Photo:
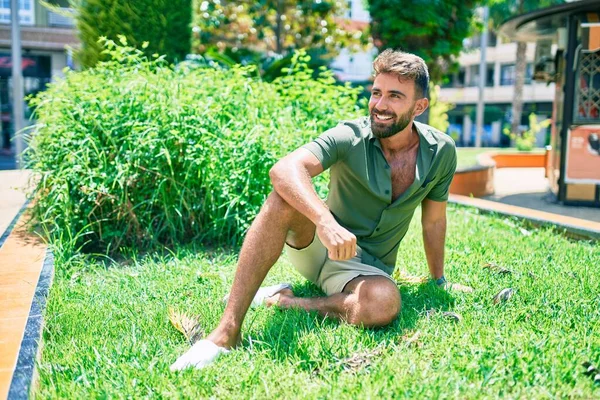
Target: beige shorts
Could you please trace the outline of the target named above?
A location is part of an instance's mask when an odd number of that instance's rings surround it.
[[[382,276],[394,281],[388,274],[380,269],[364,263],[361,261],[362,249],[357,245],[357,255],[349,260],[339,261],[329,259],[327,249],[321,242],[316,234],[312,242],[309,246],[302,249],[296,249],[286,244],[285,246],[287,254],[291,262],[299,273],[307,279],[315,284],[328,295],[330,295],[342,292],[347,283],[359,276]]]

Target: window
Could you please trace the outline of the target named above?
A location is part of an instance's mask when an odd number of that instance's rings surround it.
[[[500,85],[504,86],[509,85],[514,85],[515,81],[515,66],[516,65],[512,64],[501,65],[500,84]]]
[[[470,68],[470,75],[469,86],[474,87],[479,85],[479,65],[472,65],[468,68]],[[492,87],[494,83],[494,64],[487,64],[486,73],[486,78],[485,87]]]
[[[465,85],[465,78],[466,70],[465,68],[461,68],[458,73],[457,79],[456,82],[456,87],[464,87]]]
[[[507,64],[501,66],[500,85],[505,86],[510,85],[514,85],[516,81],[516,68],[515,64]],[[525,78],[524,84],[531,84],[533,75],[533,63],[528,63],[526,67]]]
[[[21,25],[34,25],[34,7],[33,0],[19,0],[19,19]],[[0,23],[9,24],[11,23],[10,0],[0,0]]]
[[[528,63],[526,67],[525,82],[525,84],[530,84],[532,83],[533,71],[533,65],[532,63]]]

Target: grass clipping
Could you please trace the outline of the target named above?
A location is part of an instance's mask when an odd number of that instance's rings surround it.
[[[173,308],[169,308],[168,315],[169,320],[173,327],[183,334],[190,344],[191,346],[202,337],[205,336],[204,329],[200,326],[199,316],[190,316],[185,313],[177,311]]]

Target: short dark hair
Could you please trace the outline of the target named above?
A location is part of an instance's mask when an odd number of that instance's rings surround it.
[[[376,76],[383,73],[395,74],[400,80],[409,79],[415,82],[416,93],[417,97],[426,97],[429,83],[429,75],[427,66],[423,59],[413,54],[404,52],[397,50],[388,49],[379,54],[373,63],[373,66]]]

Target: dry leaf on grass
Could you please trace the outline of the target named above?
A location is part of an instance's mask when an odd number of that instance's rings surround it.
[[[402,283],[413,284],[419,284],[424,283],[428,281],[428,278],[423,276],[410,275],[407,273],[401,272],[398,276],[397,280],[402,284]]]
[[[494,304],[498,304],[501,303],[506,302],[514,295],[515,291],[514,289],[510,288],[505,288],[495,295],[493,299]]]
[[[356,353],[350,357],[337,362],[342,366],[344,370],[354,373],[371,365],[374,358],[382,354],[382,347],[377,347],[370,350]]]
[[[443,317],[451,320],[454,322],[462,322],[462,316],[459,314],[454,312],[448,311],[444,311],[440,313]],[[431,317],[438,312],[438,311],[434,309],[431,309],[426,311],[426,317],[429,318]]]
[[[199,338],[205,336],[205,333],[201,326],[199,321],[199,317],[190,316],[184,313],[176,311],[172,308],[169,308],[168,313],[169,320],[174,327],[180,332],[184,335],[190,344],[194,344]]]
[[[593,377],[594,384],[599,385],[600,385],[600,370],[591,363],[592,362],[586,361],[582,363],[582,365],[586,370],[583,374],[590,377]]]
[[[422,332],[418,330],[418,331],[405,334],[407,335],[402,336],[402,340],[406,345],[407,347],[411,347],[415,346],[418,347],[422,347],[423,343],[419,341],[420,336],[422,335]]]
[[[483,267],[485,269],[489,269],[489,270],[497,273],[498,274],[512,274],[512,271],[504,267],[503,267],[491,262],[487,262]]]
[[[455,322],[462,322],[462,316],[459,314],[454,312],[446,311],[442,313],[443,316]]]
[[[581,364],[586,370],[586,372],[584,372],[584,375],[589,376],[591,376],[597,373],[600,373],[600,369],[599,371],[591,362],[587,361]]]

